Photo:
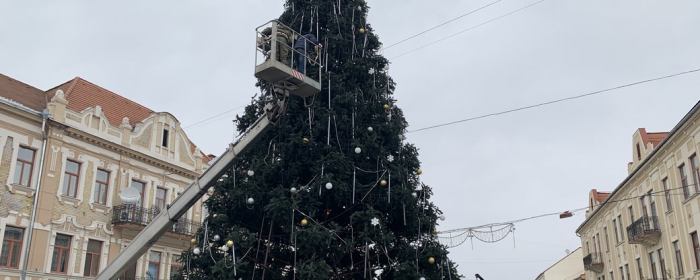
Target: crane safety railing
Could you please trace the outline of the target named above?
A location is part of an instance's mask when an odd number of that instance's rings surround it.
[[[276,20],[272,20],[256,28],[256,48],[255,65],[258,66],[271,59],[276,60],[296,71],[320,83],[322,65],[321,48],[322,46],[311,41],[300,33]],[[299,39],[304,45],[300,48],[295,48]]]

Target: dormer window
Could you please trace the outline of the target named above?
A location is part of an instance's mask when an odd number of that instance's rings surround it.
[[[636,145],[637,156],[638,160],[641,160],[641,152],[640,145],[638,142]]]
[[[163,129],[162,143],[162,147],[168,147],[169,139],[169,130],[167,129]]]

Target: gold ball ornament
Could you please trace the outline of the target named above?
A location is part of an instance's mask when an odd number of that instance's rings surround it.
[[[302,219],[301,221],[301,225],[304,226],[306,226],[308,223],[307,219]]]
[[[191,239],[191,244],[195,244],[196,243],[196,239],[192,238],[194,239]]]
[[[429,257],[428,259],[428,263],[430,264],[434,264],[435,263],[435,259],[433,257]]]
[[[309,143],[309,139],[306,137],[305,136],[302,140],[303,143],[305,144]]]
[[[381,180],[380,183],[381,186],[386,186],[387,185],[387,181],[385,180]]]
[[[226,244],[227,246],[228,247],[232,247],[234,243],[232,242],[234,241],[230,240],[229,241],[228,240]]]
[[[387,104],[384,104],[383,107],[384,110],[387,110],[391,107]]]
[[[437,230],[435,229],[433,229],[432,232],[433,235],[436,235],[437,234]]]
[[[419,167],[416,171],[417,174],[420,175],[422,174],[422,169],[420,168]]]
[[[359,31],[360,34],[364,34],[365,33],[365,29],[364,28],[360,28]]]

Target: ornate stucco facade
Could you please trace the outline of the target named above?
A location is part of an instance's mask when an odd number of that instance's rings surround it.
[[[697,162],[700,155],[700,103],[697,103],[669,133],[647,133],[642,127],[633,134],[632,148],[633,160],[628,165],[629,175],[610,193],[591,191],[586,219],[576,232],[581,238],[586,279],[604,280],[659,279],[700,279],[700,242],[697,237],[700,226],[700,173]]]
[[[0,280],[18,280],[22,270],[22,259],[29,244],[27,279],[90,279],[110,262],[145,226],[164,207],[171,202],[206,168],[211,156],[205,155],[194,146],[182,129],[178,120],[168,112],[155,112],[134,102],[84,80],[77,78],[47,91],[42,91],[0,74],[0,236],[4,237],[0,250]],[[179,265],[175,258],[190,246],[190,240],[198,228],[203,215],[202,201],[198,201],[187,214],[129,269],[126,278],[167,279]],[[142,188],[142,198],[137,206],[126,206],[121,204],[119,192],[135,183]],[[27,240],[33,208],[37,211],[31,239]],[[42,114],[44,108],[49,114],[46,120]],[[38,198],[34,208],[35,194]]]

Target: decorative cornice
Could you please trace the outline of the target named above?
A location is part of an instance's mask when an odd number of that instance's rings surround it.
[[[135,159],[177,174],[190,178],[195,178],[200,175],[194,171],[183,168],[140,152],[129,149],[119,144],[105,140],[75,128],[59,124],[62,129],[63,128],[65,136],[69,136],[82,141],[93,144]],[[53,123],[57,124],[59,123],[53,122]]]

